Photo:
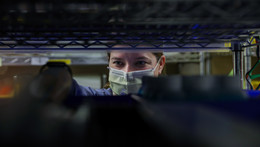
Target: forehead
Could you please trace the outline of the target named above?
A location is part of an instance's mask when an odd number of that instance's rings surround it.
[[[151,52],[147,51],[120,51],[116,50],[118,51],[111,51],[110,54],[110,58],[120,58],[129,59],[144,58],[142,57],[147,58],[152,60],[156,60],[156,56]]]

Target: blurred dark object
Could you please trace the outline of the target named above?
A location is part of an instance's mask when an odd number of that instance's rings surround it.
[[[146,100],[148,100],[156,102],[173,101],[176,100],[176,101],[185,99],[185,94],[184,96],[182,77],[180,76],[170,76],[154,77],[150,77],[146,76],[148,77],[143,77],[142,82],[142,86],[139,94]]]
[[[259,133],[260,111],[259,106],[260,102],[259,99],[252,99],[241,89],[238,77],[214,76],[171,76],[167,77],[144,77],[142,86],[139,95],[134,98],[141,102],[139,109],[144,119],[148,123],[177,144],[183,144],[187,139],[192,146],[214,146],[218,147],[223,146],[259,146],[260,144],[258,140]]]
[[[73,95],[69,95],[71,88],[72,76],[67,66],[62,63],[49,63],[42,67],[41,71],[32,81],[28,81],[28,86],[18,95],[11,100],[8,105],[1,109],[0,114],[0,140],[3,145],[11,145],[58,146],[88,146],[92,147],[107,146],[192,146],[206,147],[211,146],[219,147],[224,146],[259,146],[260,102],[256,99],[253,101],[244,97],[239,85],[236,85],[237,78],[215,77],[185,77],[177,76],[153,78],[155,77],[144,77],[143,94],[143,98],[136,95],[112,96],[73,97]],[[67,98],[81,101],[72,108],[63,103]]]
[[[30,97],[38,98],[39,99],[44,100],[48,100],[52,101],[56,103],[62,103],[68,96],[72,87],[71,88],[72,82],[72,72],[71,70],[65,63],[61,62],[49,62],[45,65],[41,67],[39,75],[31,82],[28,87],[28,91],[30,95]]]
[[[43,66],[38,75],[31,80],[27,81],[26,85],[20,91],[15,97],[10,100],[8,106],[3,108],[0,116],[1,120],[0,134],[3,144],[12,145],[20,144],[27,145],[40,145],[44,146],[52,144],[57,145],[63,145],[63,137],[70,138],[65,136],[73,134],[74,129],[70,129],[73,125],[73,120],[77,115],[74,114],[73,111],[65,107],[63,103],[68,97],[71,89],[72,77],[72,73],[68,66],[64,63],[57,63],[59,62],[51,63],[50,62]],[[79,126],[81,125],[76,121],[80,121],[81,117],[74,121]],[[88,112],[87,112],[82,112],[82,116],[83,115]],[[70,125],[66,125],[70,122]],[[75,133],[73,136],[77,136]]]
[[[168,76],[166,77],[143,77],[143,83],[142,88],[140,94],[143,98],[149,101],[158,102],[181,101],[222,101],[245,100],[246,96],[242,90],[239,85],[239,81],[237,77],[215,76]]]
[[[259,122],[260,122],[259,115],[260,117],[259,101],[255,102],[246,101],[242,102],[226,102],[214,102],[201,102],[157,103],[150,103],[152,102],[143,103],[139,110],[146,122],[150,124],[153,128],[158,130],[162,134],[177,144],[184,145],[188,141],[191,146],[217,147],[228,146],[259,146],[260,142],[257,140],[260,135]]]

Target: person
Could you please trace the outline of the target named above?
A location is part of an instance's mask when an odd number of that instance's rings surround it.
[[[78,84],[74,79],[73,82],[73,96],[101,96],[124,95],[137,93],[141,86],[142,82],[142,76],[154,76],[156,77],[164,73],[165,57],[162,52],[140,51],[128,51],[114,50],[108,53],[108,62],[109,76],[108,80],[109,82],[104,88],[98,89],[94,89],[90,87],[86,87]]]

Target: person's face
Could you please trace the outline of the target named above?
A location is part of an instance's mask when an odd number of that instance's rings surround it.
[[[155,67],[157,63],[157,61],[156,56],[152,53],[148,51],[138,52],[134,52],[116,51],[111,51],[110,56],[109,63],[109,67],[127,72],[142,70],[150,69]],[[165,63],[165,56],[162,56],[159,64],[155,70],[154,75],[157,76],[160,74],[161,74],[163,67]]]

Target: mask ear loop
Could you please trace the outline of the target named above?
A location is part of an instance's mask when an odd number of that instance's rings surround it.
[[[160,57],[155,67],[154,66],[154,71],[160,63],[161,61],[161,57]]]

